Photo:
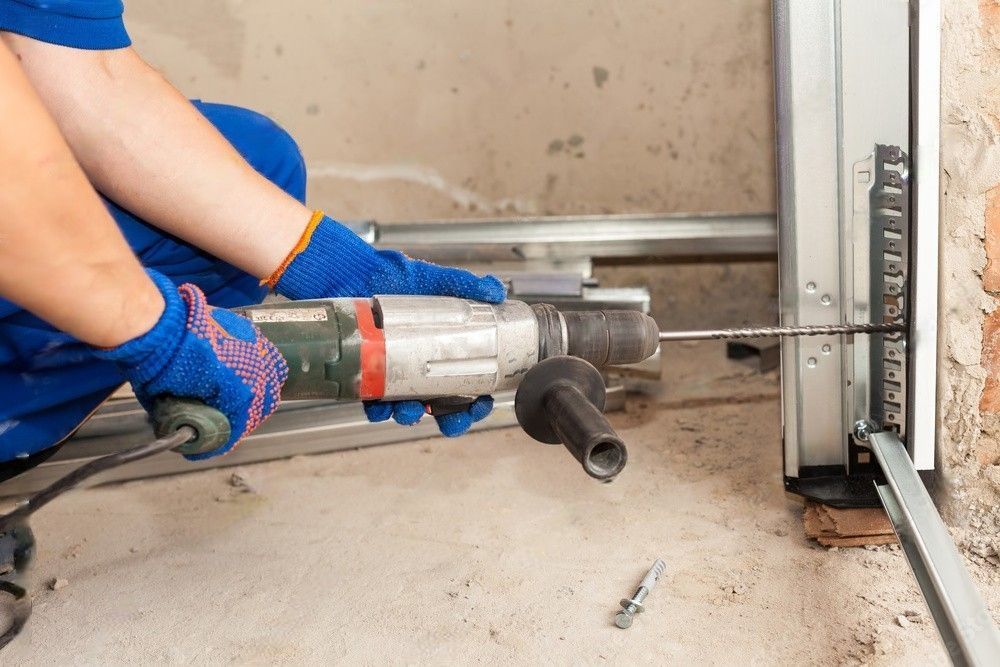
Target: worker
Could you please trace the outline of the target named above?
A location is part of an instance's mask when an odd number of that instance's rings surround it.
[[[506,292],[500,280],[410,259],[398,252],[374,249],[345,226],[305,205],[306,170],[293,138],[268,118],[243,108],[186,99],[132,49],[120,0],[0,0],[0,463],[0,479],[46,457],[127,380],[146,410],[159,395],[196,398],[221,411],[229,419],[233,435],[224,446],[192,458],[215,456],[231,449],[275,410],[288,367],[276,348],[249,321],[225,309],[260,302],[270,289],[290,299],[407,294],[445,295],[500,303]],[[415,424],[426,411],[418,401],[365,404],[369,420]],[[465,411],[436,418],[444,435],[459,435],[490,412],[493,400],[482,396]]]

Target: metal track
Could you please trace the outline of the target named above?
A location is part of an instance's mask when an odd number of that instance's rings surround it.
[[[868,443],[885,477],[885,483],[877,484],[877,491],[893,524],[897,536],[951,659],[955,665],[995,665],[1000,657],[1000,636],[986,605],[965,568],[964,563],[919,476],[899,436],[892,430],[873,433],[868,436]]]
[[[811,336],[845,334],[870,334],[883,333],[889,335],[897,335],[904,330],[904,325],[900,323],[875,324],[871,323],[860,323],[858,324],[758,327],[734,329],[698,330],[684,331],[661,331],[658,336],[661,342],[674,341],[726,339]]]
[[[449,264],[462,264],[488,262],[524,262],[563,263],[583,259],[620,257],[775,256],[777,248],[776,216],[772,213],[742,215],[702,214],[579,216],[553,216],[504,219],[456,220],[398,223],[369,222],[350,225],[361,235],[381,247],[398,249],[413,257]]]
[[[440,433],[432,420],[426,419],[414,426],[401,427],[393,422],[369,423],[358,403],[315,401],[287,401],[258,429],[227,455],[196,462],[188,461],[176,453],[166,452],[102,474],[101,482],[121,481],[278,459],[438,437]],[[152,437],[147,414],[134,399],[112,401],[104,406],[50,459],[22,474],[0,484],[0,497],[22,495],[38,491],[70,471],[97,458],[122,450]],[[496,394],[494,411],[488,418],[473,425],[473,430],[486,430],[518,425],[514,410],[514,391]],[[608,388],[606,412],[624,408],[626,390],[620,385]]]

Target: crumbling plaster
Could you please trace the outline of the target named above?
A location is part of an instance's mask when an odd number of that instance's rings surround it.
[[[940,385],[941,417],[939,460],[941,465],[945,505],[949,519],[970,531],[973,550],[996,552],[1000,523],[997,507],[1000,488],[1000,313],[997,309],[1000,225],[1000,24],[1000,3],[995,0],[948,0],[944,3],[942,71],[942,147],[941,364]]]

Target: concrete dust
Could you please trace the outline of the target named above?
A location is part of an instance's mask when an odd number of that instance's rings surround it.
[[[79,491],[44,509],[33,523],[41,546],[35,566],[35,613],[24,633],[3,654],[9,664],[242,663],[452,664],[469,662],[695,664],[946,664],[933,624],[915,621],[926,613],[901,552],[887,548],[828,550],[806,540],[801,527],[801,503],[784,495],[781,482],[780,415],[775,374],[761,376],[725,359],[721,343],[666,347],[663,357],[669,380],[660,396],[634,398],[627,411],[610,417],[630,447],[630,463],[618,480],[605,486],[589,479],[563,448],[534,443],[516,429],[307,457],[244,467],[260,493],[234,493],[231,470],[216,470]],[[614,611],[657,557],[665,559],[667,570],[629,631],[613,627]],[[996,609],[1000,608],[1000,586],[989,568],[974,562],[971,570]],[[55,594],[44,583],[57,574],[73,583]],[[233,493],[229,502],[213,502],[219,492]]]

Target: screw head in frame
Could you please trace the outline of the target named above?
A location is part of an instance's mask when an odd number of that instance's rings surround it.
[[[875,430],[870,422],[866,420],[858,420],[854,425],[854,435],[857,440],[862,441],[867,441],[869,437]]]

